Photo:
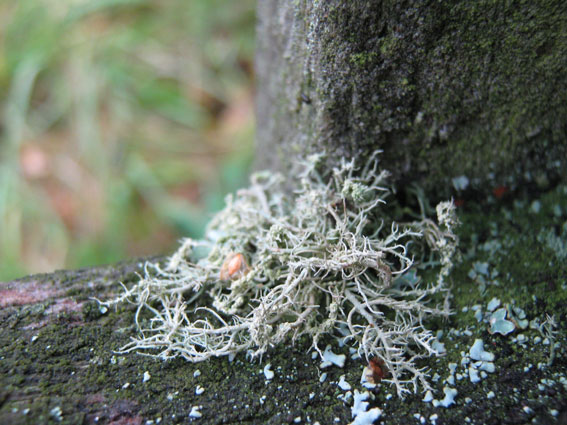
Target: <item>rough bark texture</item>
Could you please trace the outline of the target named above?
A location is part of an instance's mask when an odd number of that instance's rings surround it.
[[[351,360],[347,346],[340,348],[335,339],[328,339],[334,352],[348,354],[345,367],[320,370],[320,360],[312,358],[307,340],[276,347],[265,355],[262,364],[251,363],[241,354],[232,363],[225,357],[194,365],[181,359],[165,362],[135,354],[119,355],[114,352],[134,335],[134,308],[128,305],[103,313],[89,297],[108,298],[120,291],[119,280],[128,285],[135,281],[142,262],[134,261],[111,266],[33,276],[0,284],[0,424],[149,424],[153,423],[250,424],[283,424],[302,418],[300,423],[345,424],[352,420],[350,406],[337,397],[346,393],[337,386],[341,375],[357,390],[362,390],[359,381],[364,366],[361,360]],[[452,274],[454,314],[447,323],[427,323],[430,329],[443,331],[442,341],[447,351],[445,356],[422,363],[440,378],[434,382],[436,399],[443,399],[443,386],[457,388],[456,404],[448,408],[436,407],[422,401],[423,393],[399,401],[390,385],[379,387],[369,405],[384,410],[380,422],[386,425],[416,423],[415,413],[426,420],[437,414],[437,424],[461,425],[467,416],[472,424],[567,423],[566,287],[567,271],[567,227],[557,236],[567,217],[567,187],[540,196],[479,205],[472,203],[459,213],[463,224],[459,232],[466,257]],[[546,314],[555,315],[558,325],[555,340],[545,346],[544,336],[534,329],[518,330],[507,336],[489,334],[490,323],[478,322],[471,307],[478,304],[485,313],[487,304],[493,297],[525,310],[529,320],[545,320]],[[477,383],[470,382],[461,361],[477,337],[483,339],[486,350],[495,355],[495,371]],[[448,385],[449,363],[457,364],[456,372],[464,376]],[[479,291],[480,277],[471,276],[471,270],[486,270],[484,291]],[[271,362],[274,379],[267,383],[262,368]],[[188,416],[194,406],[201,406],[202,419],[192,419]],[[558,344],[552,366],[547,366],[553,342]],[[321,372],[328,372],[327,380],[320,383]],[[194,392],[199,384],[205,390],[201,395]]]
[[[363,155],[378,148],[383,150],[383,165],[403,182],[418,182],[427,188],[443,189],[455,177],[465,175],[476,188],[492,188],[503,185],[516,186],[521,178],[544,186],[565,174],[567,162],[567,3],[558,0],[524,1],[416,1],[380,0],[287,1],[265,0],[258,2],[258,29],[257,72],[258,77],[257,122],[258,167],[287,168],[293,159],[311,152],[326,151],[335,158]]]

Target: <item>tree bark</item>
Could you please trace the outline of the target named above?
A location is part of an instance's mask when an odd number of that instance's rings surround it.
[[[443,189],[454,177],[466,176],[475,188],[491,188],[504,185],[514,186],[524,179],[544,186],[567,174],[567,7],[564,1],[401,1],[393,0],[371,1],[356,0],[348,1],[289,1],[265,0],[258,2],[257,51],[257,167],[288,170],[291,162],[310,153],[324,151],[331,155],[330,165],[339,158],[365,155],[377,149],[383,150],[382,163],[401,182],[418,182],[427,189]]]

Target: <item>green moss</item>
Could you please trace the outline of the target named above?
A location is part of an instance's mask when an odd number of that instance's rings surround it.
[[[378,56],[379,55],[375,52],[372,52],[368,53],[356,53],[352,55],[351,54],[350,61],[351,63],[356,66],[363,67],[369,64],[375,60]]]

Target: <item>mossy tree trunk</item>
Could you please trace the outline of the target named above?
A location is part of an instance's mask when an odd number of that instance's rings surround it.
[[[520,177],[543,185],[565,175],[567,150],[567,4],[558,0],[526,1],[433,1],[363,0],[293,1],[262,0],[258,4],[258,36],[257,71],[258,77],[257,122],[258,166],[286,169],[294,158],[316,151],[327,151],[334,158],[363,155],[376,149],[383,149],[383,165],[401,181],[418,181],[427,188],[443,186],[453,178],[464,175],[476,186],[516,185]]]
[[[130,287],[143,271],[142,260],[102,267],[33,276],[0,284],[0,424],[169,424],[173,423],[224,424],[266,424],[299,423],[346,424],[352,420],[350,405],[337,397],[346,393],[336,385],[342,377],[359,391],[364,390],[359,384],[364,362],[350,358],[348,346],[339,347],[336,340],[329,338],[321,344],[333,344],[333,352],[347,354],[346,366],[320,369],[320,360],[311,358],[310,340],[281,345],[267,352],[261,364],[249,362],[242,353],[231,363],[226,356],[195,364],[179,358],[166,362],[132,353],[123,355],[114,352],[138,334],[134,328],[134,307],[126,305],[105,312],[90,298],[110,299],[121,291],[119,281]],[[529,197],[506,203],[473,206],[459,214],[463,224],[459,230],[465,259],[451,274],[454,313],[448,323],[437,323],[447,354],[422,365],[441,377],[435,384],[435,397],[442,399],[444,385],[451,385],[459,391],[455,405],[445,408],[422,402],[423,394],[412,395],[402,401],[390,395],[396,392],[391,385],[384,384],[377,389],[370,405],[384,410],[379,422],[389,425],[403,425],[418,412],[424,419],[437,415],[438,423],[460,425],[467,416],[471,423],[527,424],[567,423],[567,328],[565,280],[567,276],[567,251],[556,233],[567,216],[567,187],[563,186],[535,200]],[[484,313],[489,300],[498,297],[504,306],[522,308],[530,321],[543,322],[547,316],[554,316],[558,324],[552,339],[533,329],[517,330],[509,336],[490,334],[488,320],[477,321],[473,306],[478,305]],[[466,374],[467,364],[460,364],[476,338],[482,338],[487,350],[495,355],[495,371],[480,382],[472,383]],[[479,280],[470,277],[471,271],[484,268],[491,273],[485,288],[480,292]],[[457,373],[464,375],[452,384],[446,383],[451,363],[458,365]],[[276,376],[268,383],[261,369],[269,362]],[[202,419],[191,419],[189,415],[194,406],[201,406]],[[535,201],[539,206],[537,211],[525,212]],[[323,371],[329,375],[323,383],[319,380]],[[202,394],[195,393],[198,386],[205,390]],[[554,361],[549,363],[554,346]]]

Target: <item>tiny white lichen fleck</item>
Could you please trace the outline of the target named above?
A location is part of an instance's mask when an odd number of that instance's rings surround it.
[[[352,417],[354,417],[366,411],[368,407],[369,403],[367,401],[370,395],[367,391],[362,393],[355,389],[354,392],[354,403],[351,409]]]
[[[487,361],[491,362],[494,361],[494,354],[488,352],[484,350],[484,345],[482,339],[476,339],[473,345],[470,349],[469,354],[471,359],[479,361]]]
[[[189,414],[189,417],[194,418],[200,418],[202,417],[202,413],[199,411],[200,407],[201,406],[193,406]]]
[[[463,176],[456,177],[452,179],[452,182],[455,189],[459,191],[465,190],[468,186],[469,184],[469,180],[466,176],[462,175]]]
[[[325,368],[330,366],[335,365],[341,368],[344,367],[345,362],[346,358],[346,355],[340,354],[336,354],[331,351],[331,347],[332,346],[328,345],[322,355],[323,361],[320,366],[321,368]]]
[[[266,380],[270,380],[273,379],[274,375],[274,372],[270,370],[271,364],[267,364],[263,369],[264,377],[265,375]]]
[[[444,387],[443,389],[445,396],[443,399],[438,402],[438,406],[439,405],[446,408],[450,406],[455,403],[453,399],[457,396],[458,392],[456,389],[448,387]],[[436,404],[434,399],[434,401],[434,407]]]
[[[351,425],[373,425],[376,420],[380,418],[382,414],[382,410],[376,407],[371,409],[368,411],[362,413],[355,417],[354,421],[349,424]]]
[[[345,380],[345,375],[341,375],[339,380],[338,385],[342,390],[347,391],[351,389],[352,388],[350,384]]]
[[[473,383],[476,383],[481,381],[481,377],[479,374],[478,370],[471,366],[470,366],[468,370],[469,374],[470,381]]]
[[[495,297],[491,299],[487,306],[487,310],[490,312],[494,311],[494,310],[500,306],[501,302],[500,300]]]
[[[60,406],[56,406],[50,410],[50,414],[54,419],[55,421],[60,422],[63,420],[62,410]]]

